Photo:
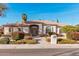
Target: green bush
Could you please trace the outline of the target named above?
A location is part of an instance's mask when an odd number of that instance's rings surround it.
[[[48,32],[49,37],[50,36],[54,34],[58,35],[54,32]]]
[[[38,43],[37,40],[24,40],[24,43],[27,44],[37,44]]]
[[[71,33],[67,33],[67,38],[77,40],[79,40],[79,32],[69,32]]]
[[[10,41],[9,38],[4,38],[0,39],[0,44],[9,44]]]
[[[57,40],[58,42],[64,40],[62,38],[58,38]]]
[[[0,38],[3,34],[3,32],[0,32]]]
[[[48,37],[48,35],[46,34],[41,34],[38,36],[43,37]]]
[[[18,40],[14,43],[17,44],[24,44],[24,41],[22,40]]]
[[[20,39],[24,39],[24,33],[19,33],[19,37]]]
[[[64,39],[60,41],[58,41],[58,44],[73,44],[78,43],[74,40]]]
[[[18,41],[14,41],[13,44],[37,44],[39,42],[36,40],[16,40]]]
[[[57,38],[57,43],[60,44],[73,44],[78,43],[74,40],[66,39],[59,38],[58,40]],[[47,42],[51,42],[51,41],[50,37],[47,37],[45,38]]]
[[[67,35],[66,35],[68,39],[73,39],[73,36],[72,32],[68,32]]]
[[[16,32],[12,33],[12,38],[15,40],[19,40],[24,38],[24,33],[22,32]]]
[[[0,34],[0,38],[2,36],[1,32]]]
[[[48,34],[50,37],[53,33],[54,32],[48,32]]]
[[[47,42],[51,42],[51,38],[49,37],[45,37],[45,38]],[[57,41],[58,42],[62,41],[64,39],[58,38]]]
[[[9,44],[16,44],[16,41],[10,41]]]

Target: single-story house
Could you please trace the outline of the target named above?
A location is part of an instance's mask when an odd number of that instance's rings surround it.
[[[60,34],[60,28],[61,26],[65,26],[65,24],[55,22],[47,20],[37,20],[27,21],[26,16],[24,14],[22,17],[22,23],[21,23],[7,24],[3,25],[4,31],[3,31],[5,35],[9,34],[13,32],[21,31],[25,33],[29,33],[33,35],[34,36],[40,35],[43,34],[47,34],[49,32],[54,32],[58,34]]]
[[[12,32],[23,31],[25,33],[30,33],[34,36],[36,36],[42,34],[47,34],[49,32],[54,32],[58,34],[60,34],[60,27],[65,25],[60,23],[44,20],[34,20],[32,21],[28,21],[25,23],[21,23],[9,24],[3,25],[4,29],[4,34],[7,35],[5,34],[10,34]]]

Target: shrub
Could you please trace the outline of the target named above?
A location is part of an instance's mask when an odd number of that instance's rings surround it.
[[[16,32],[12,33],[12,38],[15,40],[19,40],[24,38],[24,33],[22,32]]]
[[[58,42],[64,40],[62,38],[58,38],[57,40]]]
[[[16,44],[16,41],[10,41],[9,44]]]
[[[67,33],[67,38],[77,40],[79,40],[79,32],[69,32],[71,33]]]
[[[0,38],[2,36],[1,32],[0,34]]]
[[[78,43],[74,40],[64,39],[58,42],[60,44],[73,44]]]
[[[57,43],[60,44],[73,44],[78,43],[74,40],[67,39],[63,39],[59,38],[58,40],[57,38]],[[46,41],[49,42],[51,42],[51,38],[50,37],[46,37]]]
[[[47,42],[51,42],[51,38],[50,37],[46,37],[46,40]],[[58,42],[63,40],[64,39],[58,38],[57,41]]]
[[[37,40],[24,40],[24,43],[27,44],[37,44],[38,43]]]
[[[19,33],[19,38],[22,39],[24,39],[24,33],[22,32]]]
[[[48,32],[48,34],[50,37],[53,33],[54,32]]]
[[[3,30],[1,30],[0,33],[0,38],[3,34]]]
[[[18,40],[16,41],[10,43],[12,44],[37,44],[39,42],[36,40]]]
[[[17,44],[24,44],[24,41],[22,40],[18,40],[14,43]]]
[[[46,34],[41,34],[38,36],[43,37],[48,37],[48,35]]]
[[[54,32],[48,32],[49,37],[50,36],[54,34],[58,35]]]
[[[66,36],[67,36],[68,39],[72,39],[72,35],[73,36],[71,32],[68,32]]]
[[[9,38],[1,38],[0,40],[0,44],[9,44],[10,41]]]

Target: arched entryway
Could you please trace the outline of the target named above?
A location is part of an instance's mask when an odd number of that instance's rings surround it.
[[[33,36],[37,36],[39,32],[39,26],[37,25],[30,25],[30,32],[32,35]]]

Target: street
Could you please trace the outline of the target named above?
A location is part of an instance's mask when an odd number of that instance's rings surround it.
[[[79,48],[71,48],[73,49],[69,48],[53,48],[55,49],[51,48],[53,49],[0,49],[0,56],[79,56]]]

